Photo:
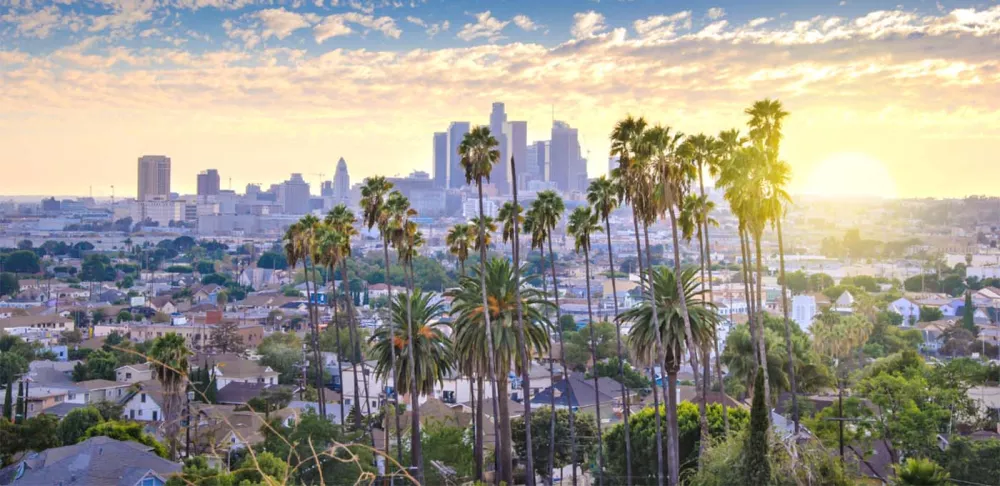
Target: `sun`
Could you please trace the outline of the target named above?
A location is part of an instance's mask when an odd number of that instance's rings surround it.
[[[819,163],[810,174],[803,188],[803,193],[815,195],[847,197],[869,197],[892,198],[896,197],[896,186],[893,178],[883,163],[877,159],[866,154],[858,153],[839,153],[830,156]]]

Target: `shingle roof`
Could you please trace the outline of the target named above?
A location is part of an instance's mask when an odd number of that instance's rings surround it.
[[[580,407],[592,406],[598,403],[607,403],[621,397],[620,384],[615,380],[603,377],[598,379],[598,389],[594,388],[593,379],[586,379],[582,373],[573,373],[565,379],[557,382],[550,387],[540,392],[532,399],[532,403],[544,405],[551,403],[551,395],[555,394],[556,405]]]
[[[217,391],[217,402],[225,404],[244,404],[248,401],[260,395],[264,390],[272,385],[264,383],[253,383],[231,382]]]
[[[151,452],[149,447],[135,442],[125,442],[103,437],[94,437],[74,445],[49,449],[29,456],[23,461],[0,470],[0,485],[49,486],[59,484],[66,486],[107,485],[133,486],[151,471],[164,479],[182,469],[181,465],[159,457]],[[13,482],[23,463],[24,469],[22,475]]]

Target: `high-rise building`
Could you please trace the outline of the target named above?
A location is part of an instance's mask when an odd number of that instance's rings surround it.
[[[285,214],[304,214],[309,212],[310,208],[310,185],[305,181],[300,173],[293,173],[289,180],[277,186],[277,201]]]
[[[341,157],[338,161],[333,181],[333,197],[337,200],[337,204],[342,203],[347,204],[350,196],[350,180],[347,165],[345,159]]]
[[[152,155],[146,155],[138,158],[138,200],[143,201],[155,199],[168,199],[170,195],[170,184],[171,160],[168,156]]]
[[[509,185],[510,181],[509,175],[510,153],[510,138],[505,131],[507,123],[507,116],[505,112],[505,105],[501,102],[493,102],[490,117],[490,130],[491,134],[498,142],[498,149],[500,153],[500,157],[498,163],[494,165],[490,177],[490,182],[497,188],[498,194],[505,195],[510,193],[510,189]]]
[[[535,161],[537,165],[535,169],[538,175],[537,180],[546,182],[550,180],[549,177],[550,145],[549,141],[537,141],[533,143],[535,150]]]
[[[551,134],[549,172],[550,176],[549,180],[555,183],[558,189],[565,192],[579,190],[579,180],[580,148],[578,138],[578,130],[561,121],[555,120],[553,125]]]
[[[433,138],[433,173],[435,187],[443,189],[448,187],[448,132],[435,132]]]
[[[328,197],[332,198],[334,195],[334,187],[332,181],[323,181],[321,184],[321,197]]]
[[[458,148],[466,134],[470,132],[470,122],[450,122],[448,131],[447,150],[449,172],[448,183],[448,188],[460,188],[466,184],[465,173],[460,161],[461,159],[458,153]]]
[[[218,171],[215,169],[209,169],[198,174],[197,179],[197,196],[215,196],[219,194],[220,188],[220,177]]]
[[[508,141],[509,151],[509,155],[514,157],[517,174],[517,181],[511,181],[517,183],[519,188],[525,188],[525,181],[529,179],[529,174],[527,162],[527,121],[510,121],[505,126],[505,134]],[[509,156],[508,158],[508,168],[509,166]]]

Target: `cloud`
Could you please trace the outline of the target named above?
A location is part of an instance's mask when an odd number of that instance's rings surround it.
[[[15,25],[15,35],[36,38],[46,38],[54,31],[69,28],[75,31],[81,27],[83,21],[76,15],[63,15],[57,6],[51,6],[32,12],[20,14],[11,11],[4,15],[0,16],[0,21]]]
[[[429,23],[420,18],[413,16],[407,16],[406,20],[413,24],[424,28],[428,36],[432,37],[441,32],[449,29],[450,25],[449,21],[446,20],[439,23]]]
[[[457,35],[458,38],[467,41],[471,41],[480,38],[484,38],[492,42],[502,38],[501,32],[511,21],[501,21],[491,15],[489,10],[473,15],[476,19],[476,23],[466,23]]]
[[[264,41],[273,36],[279,40],[284,39],[297,30],[307,28],[311,26],[320,20],[319,16],[315,14],[301,14],[280,8],[278,9],[268,9],[259,11],[253,14],[253,17],[260,21],[263,29],[261,33],[261,37]]]
[[[366,31],[375,30],[390,38],[397,39],[401,36],[401,30],[392,18],[387,16],[375,17],[371,15],[355,12],[348,12],[328,16],[318,25],[313,30],[314,38],[317,43],[321,43],[330,38],[350,34],[354,31],[348,24],[352,24],[362,27]]]
[[[715,20],[720,19],[725,16],[726,12],[723,8],[713,7],[708,9],[706,16],[708,19]]]
[[[88,30],[92,32],[100,32],[109,29],[113,34],[117,35],[129,32],[138,24],[150,21],[153,17],[153,12],[157,5],[154,0],[112,0],[105,3],[111,7],[112,13],[105,15],[96,16],[91,19],[91,25]]]
[[[512,20],[515,25],[525,31],[535,31],[540,27],[531,19],[525,15],[520,14],[515,16]]]
[[[683,11],[669,15],[661,15],[651,16],[644,19],[637,20],[632,24],[635,30],[643,39],[660,41],[675,38],[678,34],[678,30],[685,29],[690,29],[692,25],[692,16],[690,11]]]
[[[574,23],[571,29],[571,35],[576,39],[582,39],[591,38],[607,27],[604,24],[605,16],[592,10],[587,12],[574,14]]]

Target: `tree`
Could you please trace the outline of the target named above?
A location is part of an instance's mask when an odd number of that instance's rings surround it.
[[[163,401],[162,406],[169,444],[171,452],[170,457],[177,457],[177,446],[176,441],[179,424],[179,415],[181,411],[181,394],[186,388],[188,364],[188,357],[191,353],[185,343],[184,338],[175,333],[169,333],[154,340],[150,350],[150,359],[156,381],[160,382],[163,392]]]
[[[554,468],[561,468],[571,464],[572,458],[592,457],[596,450],[596,420],[593,414],[576,414],[574,426],[580,439],[575,444],[576,450],[574,455],[571,450],[572,443],[565,440],[569,433],[569,411],[564,409],[556,410],[556,434],[552,436],[549,424],[551,410],[542,406],[532,417],[532,452],[535,473],[544,477],[548,475],[549,444],[555,444]],[[520,457],[527,457],[527,449],[524,417],[515,417],[511,422],[515,453]]]
[[[941,486],[949,484],[949,473],[930,459],[920,458],[908,458],[904,464],[894,466],[898,479],[896,484],[900,486]]]
[[[5,271],[17,274],[35,274],[41,271],[40,263],[38,255],[34,252],[29,250],[18,250],[1,256],[3,265]]]
[[[920,322],[931,322],[943,319],[943,313],[938,307],[930,306],[920,306]]]
[[[20,291],[20,287],[18,279],[15,273],[8,272],[0,273],[0,296],[16,296]]]
[[[620,363],[617,357],[597,363],[593,371],[597,376],[615,379],[622,379],[629,390],[643,390],[651,386],[651,380],[631,366],[628,362]],[[624,373],[620,373],[623,368]]]
[[[763,379],[763,371],[757,373],[755,381],[753,401],[750,413],[749,433],[746,439],[745,453],[742,466],[744,470],[745,485],[765,485],[769,483],[771,475],[768,438],[770,430],[769,408],[764,399],[766,386]]]
[[[245,348],[243,337],[239,332],[239,323],[236,321],[223,321],[216,325],[210,335],[210,346],[221,353],[241,353]]]
[[[531,355],[543,355],[550,347],[548,330],[550,326],[546,313],[550,305],[540,292],[527,286],[527,277],[522,274],[520,281],[515,280],[512,266],[507,260],[491,259],[485,266],[485,274],[480,277],[478,268],[472,276],[463,278],[459,288],[450,291],[448,295],[452,297],[453,338],[459,369],[467,375],[483,376],[483,370],[496,369],[498,412],[493,415],[499,418],[500,425],[499,446],[501,451],[510,451],[511,443],[508,403],[509,384],[508,377],[512,370],[519,374],[523,371],[521,360],[517,359],[519,353],[515,329],[518,288],[523,312],[525,342]],[[489,312],[483,313],[480,296],[486,292]],[[495,326],[487,326],[484,314],[493,322]],[[500,460],[509,466],[509,453],[507,458]],[[485,345],[496,347],[491,349],[483,349]],[[486,285],[485,290],[481,287],[483,281]]]
[[[315,257],[318,252],[316,244],[316,234],[320,226],[320,221],[314,215],[306,215],[287,229],[283,239],[286,258],[293,270],[301,261],[304,270],[307,301],[308,319],[310,330],[310,341],[316,380],[315,385],[322,395],[324,387],[322,381],[321,362],[319,347],[319,330],[318,313],[314,305],[312,295],[315,291],[316,261]],[[319,412],[320,416],[326,417],[325,400],[320,399],[319,404]],[[310,264],[312,264],[313,278],[308,278],[310,271]]]
[[[260,268],[276,270],[285,270],[288,266],[288,261],[283,253],[269,251],[263,253],[257,261],[257,267]]]
[[[211,273],[213,274],[204,275],[201,280],[201,285],[209,285],[213,284],[221,286],[225,286],[228,282],[228,278],[224,275],[219,273]]]
[[[473,234],[468,224],[463,223],[458,223],[448,230],[445,242],[448,247],[449,253],[457,258],[460,266],[460,277],[466,276],[465,263],[469,256],[470,249],[472,248],[472,240]]]
[[[962,327],[976,335],[978,334],[978,328],[975,324],[974,320],[975,308],[973,304],[971,291],[966,291],[965,300],[963,308],[963,314]]]
[[[109,352],[102,349],[97,349],[88,356],[85,363],[85,367],[86,371],[84,380],[96,379],[113,380],[117,379],[115,371],[119,366],[118,360],[114,353]],[[76,377],[74,372],[74,379]]]
[[[445,464],[454,469],[458,478],[467,478],[473,474],[474,464],[474,459],[473,455],[466,445],[466,429],[443,421],[432,419],[426,421],[422,429],[423,435],[422,441],[424,446],[426,462],[438,461]],[[436,468],[430,467],[426,472],[428,484],[447,484],[446,478],[442,477]]]
[[[115,420],[107,420],[94,426],[87,430],[81,440],[93,437],[102,436],[121,441],[130,441],[139,443],[152,448],[154,453],[163,458],[168,458],[168,449],[163,444],[159,442],[152,436],[143,432],[142,424],[138,422],[126,422]]]
[[[654,484],[656,472],[654,408],[648,407],[631,416],[634,447],[632,470],[636,484]],[[678,405],[679,441],[679,454],[683,472],[696,466],[699,461],[700,439],[699,408],[694,404],[685,400]],[[742,408],[728,409],[730,428],[728,436],[723,423],[722,408],[719,404],[711,404],[707,409],[711,438],[738,437],[745,431],[749,422],[749,413]],[[621,477],[626,468],[624,451],[625,447],[623,423],[612,427],[606,435],[608,477]],[[661,420],[665,420],[665,409],[660,407]],[[623,483],[612,481],[613,485]]]
[[[93,407],[84,407],[72,410],[60,421],[57,430],[59,441],[64,445],[71,445],[77,443],[81,438],[85,436],[88,430],[104,421],[99,411]]]

